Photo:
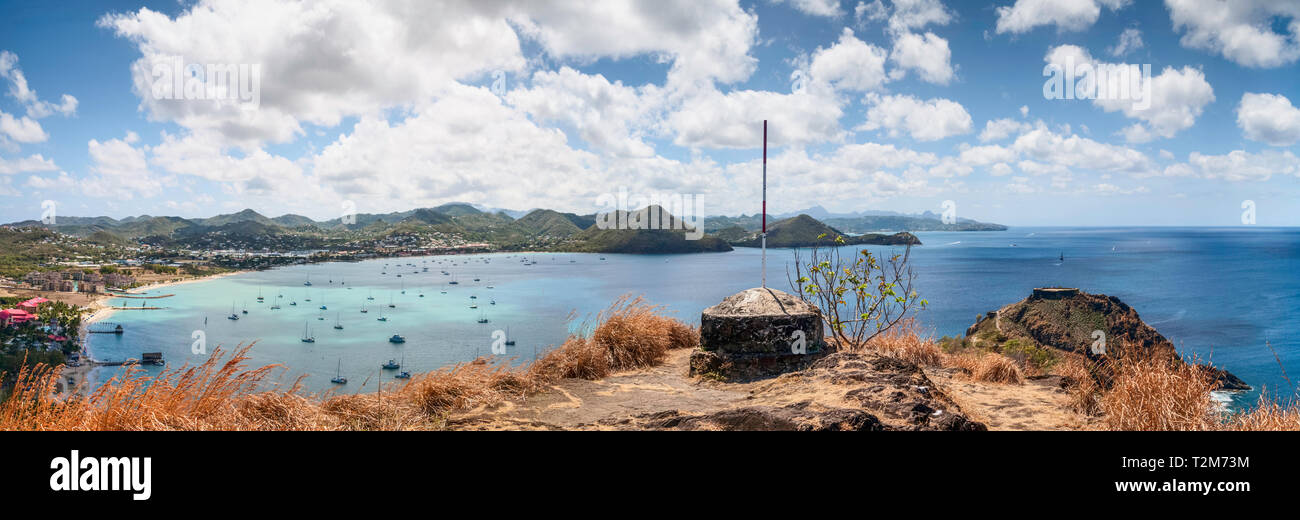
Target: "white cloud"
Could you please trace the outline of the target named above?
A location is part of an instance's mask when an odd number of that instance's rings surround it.
[[[479,80],[496,71],[521,72],[528,66],[521,50],[521,38],[536,41],[547,56],[572,59],[623,58],[642,54],[672,64],[668,82],[680,88],[707,86],[710,81],[735,82],[749,77],[757,63],[748,53],[757,36],[757,16],[742,10],[734,0],[679,0],[650,9],[630,2],[487,2],[456,0],[434,3],[361,3],[338,0],[305,3],[283,1],[207,0],[172,17],[144,8],[132,13],[105,16],[99,23],[136,44],[142,56],[132,68],[134,87],[147,114],[154,120],[174,121],[206,139],[220,139],[222,145],[256,149],[266,142],[287,142],[304,133],[303,124],[333,127],[347,117],[374,115],[385,109],[419,104],[454,82]],[[257,110],[243,110],[239,105],[154,99],[151,90],[154,59],[181,55],[187,63],[261,64],[261,99]]]
[[[577,130],[583,141],[595,148],[615,155],[644,157],[654,155],[654,149],[643,140],[640,129],[652,126],[654,114],[662,102],[662,91],[652,85],[636,88],[625,86],[620,82],[611,83],[603,75],[587,75],[565,66],[559,71],[538,71],[533,75],[531,88],[513,90],[505,96],[509,103],[526,112],[537,121],[557,122]]]
[[[836,44],[826,49],[819,49],[813,54],[809,71],[815,81],[824,82],[838,89],[852,91],[865,91],[879,89],[886,80],[884,65],[887,53],[879,47],[866,43],[855,37],[851,29],[845,28]]]
[[[60,171],[56,176],[49,178],[35,175],[29,176],[24,185],[37,190],[65,190],[74,188],[76,185],[76,180],[65,171]]]
[[[854,10],[856,24],[861,28],[870,22],[877,22],[886,20],[888,17],[888,9],[882,2],[882,0],[874,0],[870,3],[863,1],[859,1],[855,7]]]
[[[1103,195],[1127,195],[1147,193],[1149,190],[1144,186],[1139,186],[1135,188],[1127,189],[1122,188],[1113,184],[1105,183],[1094,185],[1094,190]]]
[[[6,138],[19,143],[34,143],[46,141],[49,137],[38,122],[27,116],[17,118],[0,110],[0,138]]]
[[[24,73],[17,65],[18,59],[16,55],[8,51],[0,51],[0,78],[8,79],[10,83],[9,94],[26,107],[28,117],[38,119],[57,113],[66,116],[74,114],[78,105],[78,100],[71,95],[63,94],[58,104],[51,103],[40,99],[35,90],[30,88]]]
[[[1007,118],[991,120],[986,122],[986,126],[979,136],[979,141],[984,142],[997,141],[1002,140],[1032,128],[1030,124]],[[1027,113],[1027,108],[1026,106],[1024,112]]]
[[[1300,2],[1269,0],[1165,0],[1175,31],[1184,31],[1180,41],[1183,46],[1216,53],[1242,66],[1268,68],[1286,65],[1300,59]],[[1274,31],[1273,26],[1282,29],[1281,33]]]
[[[1300,108],[1295,107],[1286,96],[1264,93],[1247,93],[1243,95],[1237,110],[1237,123],[1248,139],[1265,143],[1275,146],[1290,146],[1300,142]]]
[[[1037,173],[1055,173],[1060,170],[1045,169],[1042,164],[1064,167],[1106,172],[1122,172],[1140,175],[1152,175],[1152,164],[1149,158],[1141,152],[1130,148],[1102,143],[1075,135],[1066,136],[1053,132],[1040,123],[1036,128],[1020,135],[1010,147],[1036,163],[1028,166]],[[1023,162],[1020,169],[1028,170]]]
[[[840,0],[789,0],[790,5],[795,9],[805,14],[814,16],[831,17],[836,17],[843,14],[840,8]],[[773,3],[780,4],[787,0],[769,0]]]
[[[912,33],[901,33],[895,39],[890,57],[901,69],[897,75],[900,79],[902,70],[910,69],[917,72],[921,79],[931,83],[946,85],[953,79],[954,72],[950,62],[951,56],[948,41],[928,31],[923,35]]]
[[[44,158],[41,154],[35,154],[24,158],[12,159],[13,160],[0,157],[0,175],[8,175],[18,173],[30,172],[51,171],[58,169],[53,160]]]
[[[972,121],[970,115],[959,103],[947,99],[937,98],[923,101],[909,95],[880,96],[875,94],[869,94],[865,101],[869,106],[866,121],[857,129],[864,130],[884,130],[893,138],[904,132],[919,141],[931,141],[968,133],[972,130]]]
[[[1110,55],[1117,57],[1122,57],[1145,46],[1139,29],[1130,27],[1125,29],[1121,34],[1116,45],[1110,48]]]
[[[843,113],[838,100],[821,90],[811,87],[801,92],[786,94],[768,91],[742,90],[725,93],[714,90],[699,93],[684,101],[680,108],[669,116],[667,124],[675,134],[674,143],[680,146],[695,148],[757,148],[762,146],[762,120],[769,120],[769,146],[802,145],[841,141],[845,134],[838,121]]]
[[[164,183],[150,172],[146,158],[147,147],[135,147],[131,145],[138,141],[138,136],[129,132],[124,138],[107,140],[103,142],[93,139],[88,142],[88,151],[91,161],[90,171],[96,175],[84,178],[83,193],[96,197],[107,197],[125,200],[130,200],[137,196],[148,198],[160,194]]]
[[[1223,155],[1207,155],[1196,152],[1191,153],[1187,164],[1172,166],[1166,169],[1166,174],[1174,176],[1193,174],[1212,179],[1221,179],[1235,182],[1250,181],[1267,181],[1275,174],[1300,176],[1300,159],[1290,151],[1267,150],[1257,154],[1240,150],[1236,150]]]
[[[1150,80],[1142,79],[1140,88],[1134,89],[1128,99],[1121,96],[1099,96],[1091,101],[1107,112],[1119,111],[1128,117],[1142,121],[1126,129],[1121,133],[1131,142],[1146,142],[1158,137],[1171,138],[1180,131],[1192,127],[1207,105],[1215,100],[1213,90],[1201,70],[1188,67],[1177,69],[1168,67]],[[1073,45],[1062,45],[1050,49],[1045,58],[1046,62],[1063,68],[1087,66],[1114,69],[1125,67],[1136,74],[1136,65],[1106,63],[1094,59],[1086,49]],[[1143,96],[1148,84],[1150,89],[1149,107],[1136,98]]]
[[[951,22],[955,16],[943,4],[940,0],[894,0],[892,13],[889,18],[888,26],[892,32],[901,33],[922,28],[930,24],[945,25]]]
[[[1002,6],[997,8],[998,19],[996,27],[996,33],[1024,33],[1041,26],[1054,25],[1061,31],[1081,31],[1090,27],[1097,21],[1103,6],[1115,11],[1128,5],[1129,0],[1016,0],[1013,6]]]

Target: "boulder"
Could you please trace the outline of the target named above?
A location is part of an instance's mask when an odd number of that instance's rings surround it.
[[[691,374],[729,380],[761,378],[803,368],[825,354],[822,319],[818,308],[783,291],[767,288],[752,288],[730,296],[718,304],[704,310],[701,317],[700,348],[691,357]]]

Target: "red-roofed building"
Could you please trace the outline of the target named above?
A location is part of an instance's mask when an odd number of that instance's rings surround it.
[[[6,309],[4,310],[0,310],[0,325],[7,326],[21,324],[35,319],[34,315],[24,310],[18,309]]]
[[[19,307],[29,312],[33,312],[38,309],[40,304],[49,302],[49,300],[42,297],[36,297],[25,301],[19,304]]]

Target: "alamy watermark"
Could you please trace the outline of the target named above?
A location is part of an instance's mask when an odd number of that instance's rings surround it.
[[[624,187],[620,187],[617,193],[603,193],[596,198],[596,205],[609,211],[597,211],[595,224],[598,229],[641,230],[683,230],[687,240],[698,240],[704,236],[700,195],[696,194],[664,193],[652,193],[647,195],[631,193]]]
[[[246,106],[256,109],[261,105],[261,64],[206,63],[208,64],[188,63],[180,56],[164,56],[153,60],[151,70],[152,77],[151,94],[157,100],[211,101],[220,104],[230,104]]]
[[[1049,77],[1042,87],[1045,99],[1125,100],[1132,101],[1132,108],[1139,111],[1150,109],[1152,98],[1151,64],[1114,64],[1085,62],[1076,64],[1073,57],[1067,57],[1064,64],[1050,63],[1043,68],[1043,76]]]

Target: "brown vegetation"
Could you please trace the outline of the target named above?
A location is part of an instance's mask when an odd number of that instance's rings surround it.
[[[304,395],[297,384],[286,390],[262,391],[257,389],[276,366],[249,369],[245,363],[251,345],[240,347],[228,356],[218,350],[201,366],[167,370],[153,379],[134,371],[106,383],[91,394],[60,398],[54,390],[62,367],[36,366],[21,371],[11,396],[0,405],[0,430],[400,430],[441,428],[448,413],[522,398],[562,378],[598,379],[618,371],[661,364],[669,350],[698,345],[698,330],[663,315],[662,309],[637,298],[623,298],[598,315],[589,334],[576,334],[527,368],[517,369],[484,358],[416,376],[406,384],[394,383],[376,394]]]

